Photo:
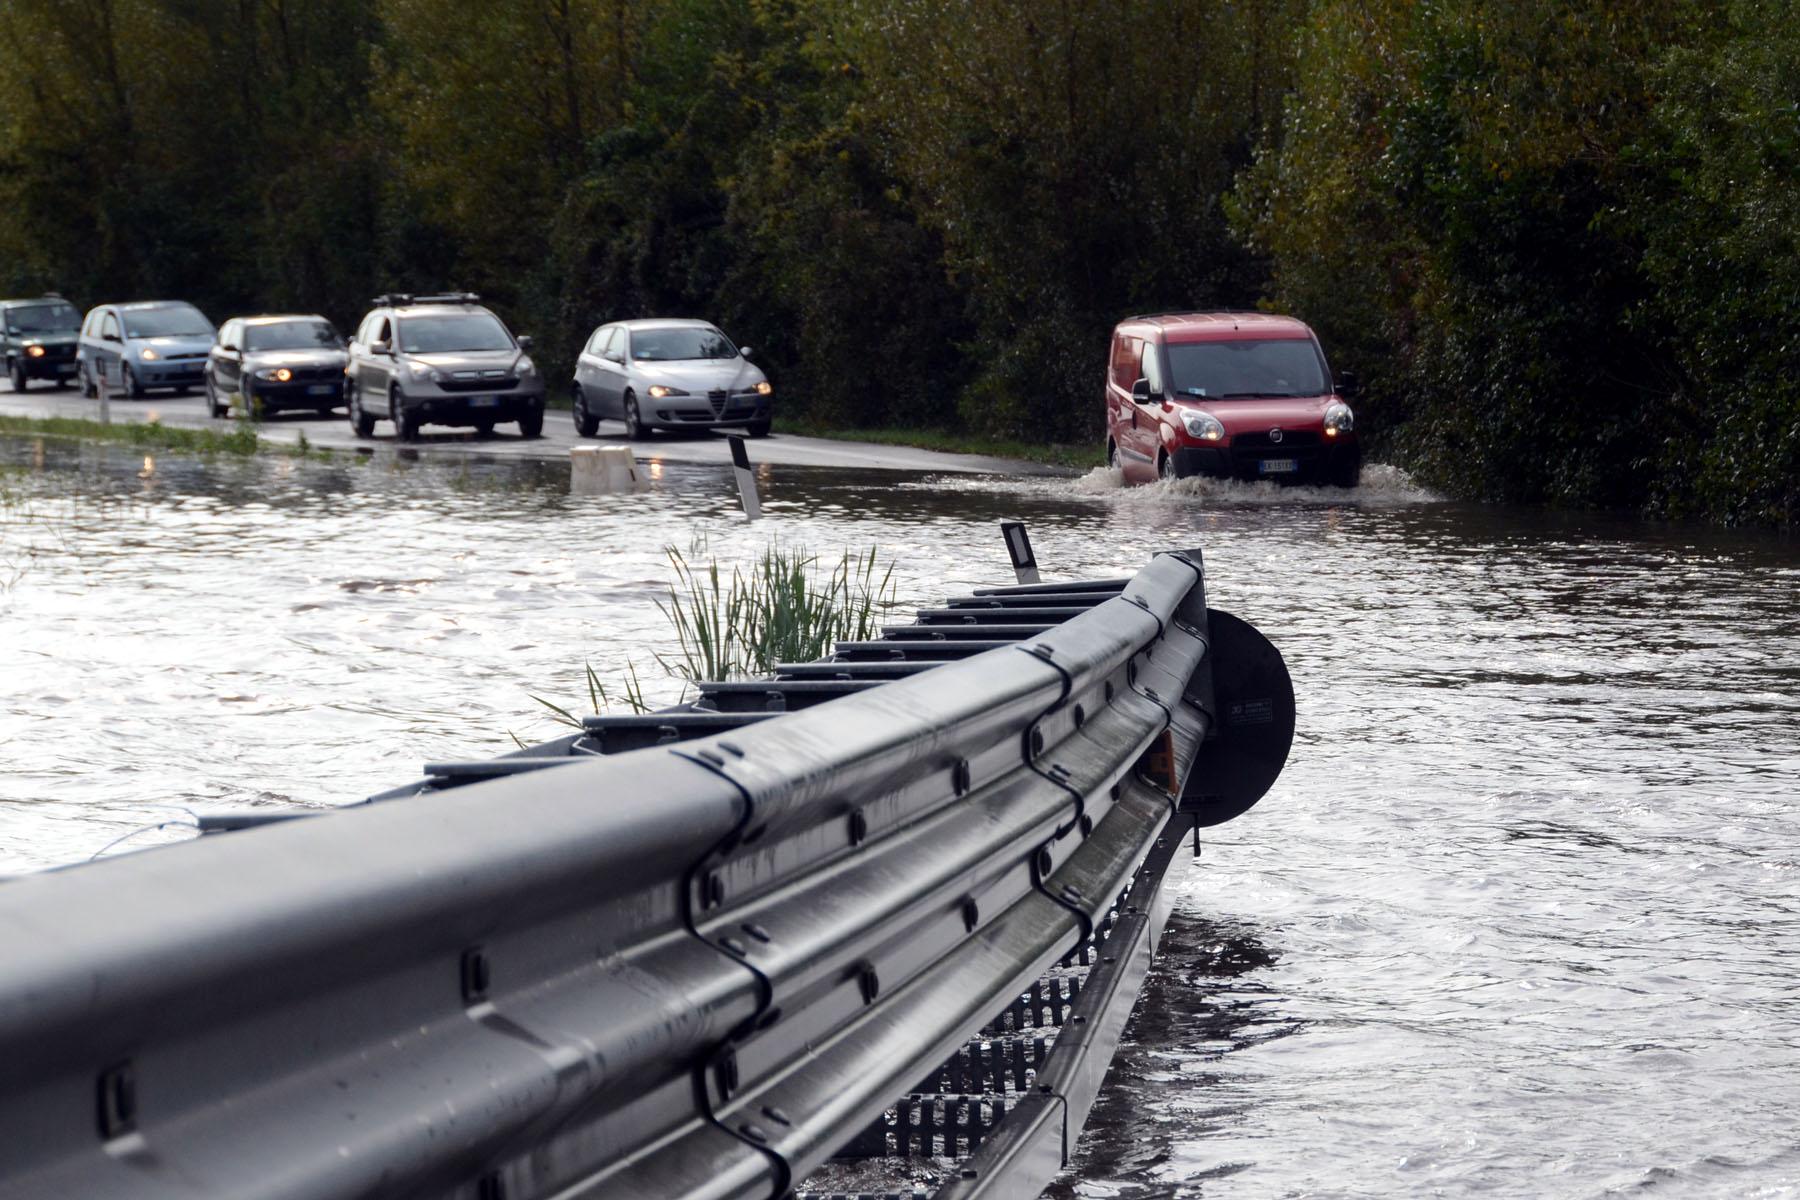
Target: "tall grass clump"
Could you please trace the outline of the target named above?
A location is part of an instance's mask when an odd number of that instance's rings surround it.
[[[703,564],[689,558],[705,549],[666,547],[674,577],[666,602],[657,602],[675,630],[678,652],[657,659],[670,674],[688,681],[741,679],[771,673],[777,664],[823,657],[837,641],[872,639],[884,615],[896,605],[892,563],[882,565],[875,547],[863,553],[844,551],[835,561],[822,559],[803,548],[771,544],[747,570],[733,565],[728,574],[711,557]]]

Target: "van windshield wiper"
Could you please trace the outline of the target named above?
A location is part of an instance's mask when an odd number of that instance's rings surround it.
[[[1293,398],[1303,394],[1294,392],[1241,392],[1224,394],[1215,398],[1222,399],[1249,398]]]

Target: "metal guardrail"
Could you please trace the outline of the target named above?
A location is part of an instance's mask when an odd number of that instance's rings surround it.
[[[1073,1146],[1161,928],[1162,871],[1188,823],[1215,823],[1254,803],[1279,771],[1292,730],[1292,697],[1279,656],[1248,626],[1206,608],[1198,552],[1158,556],[1133,580],[996,589],[946,603],[874,642],[843,644],[828,662],[781,667],[773,681],[708,685],[686,711],[590,719],[586,731],[490,763],[434,764],[426,779],[370,804],[11,881],[0,900],[0,1197],[690,1197],[785,1197],[836,1152],[963,1157],[943,1196],[1033,1195]]]

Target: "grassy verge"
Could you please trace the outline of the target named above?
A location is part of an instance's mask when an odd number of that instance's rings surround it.
[[[846,429],[832,428],[804,419],[777,417],[774,428],[779,432],[794,435],[912,447],[944,452],[1017,459],[1073,468],[1090,468],[1104,465],[1104,451],[1099,445],[1042,443],[984,437],[941,430],[895,429]]]
[[[47,436],[125,444],[139,447],[206,454],[220,453],[249,455],[265,448],[274,449],[258,439],[254,426],[248,423],[232,422],[228,431],[183,428],[154,423],[122,422],[109,425],[86,419],[61,417],[35,418],[0,415],[0,434],[24,436]]]

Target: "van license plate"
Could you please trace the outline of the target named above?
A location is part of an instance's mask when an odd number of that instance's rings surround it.
[[[1265,459],[1260,461],[1259,468],[1261,474],[1282,474],[1295,473],[1299,467],[1296,459]]]
[[[472,398],[469,402],[471,407],[494,407],[498,405],[500,398],[495,396],[481,396]]]

